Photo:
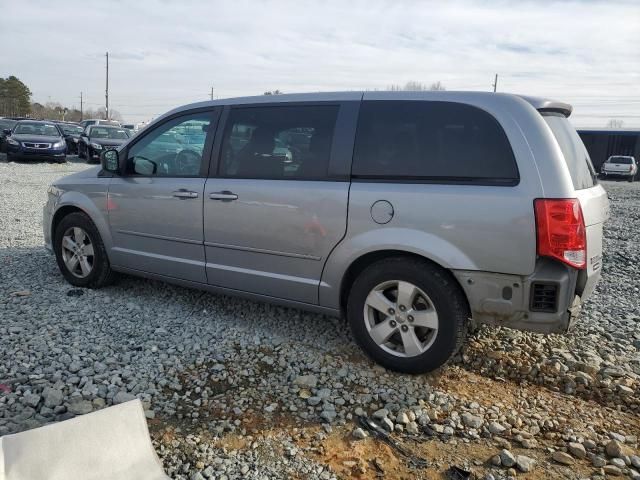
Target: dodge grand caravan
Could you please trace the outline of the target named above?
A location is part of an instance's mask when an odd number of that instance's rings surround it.
[[[484,323],[546,333],[568,331],[600,276],[603,222],[608,218],[608,201],[581,140],[568,120],[572,106],[551,100],[505,94],[457,92],[352,92],[265,96],[198,103],[171,110],[121,147],[102,153],[102,165],[61,179],[52,184],[44,211],[44,237],[67,281],[74,286],[96,288],[109,284],[117,271],[212,291],[242,295],[347,318],[356,341],[371,358],[388,368],[413,373],[432,370],[444,364],[460,347],[470,324]]]

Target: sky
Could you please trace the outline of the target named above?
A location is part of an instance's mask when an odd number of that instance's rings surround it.
[[[498,74],[497,91],[549,97],[571,103],[575,107],[571,119],[577,127],[604,127],[611,118],[622,121],[624,127],[640,128],[640,0],[526,1],[485,0],[421,1],[386,0],[348,1],[144,0],[128,1],[58,0],[0,0],[1,23],[0,32],[0,77],[15,75],[30,87],[35,102],[55,101],[69,107],[79,107],[81,90],[88,108],[104,106],[105,74],[105,51],[110,55],[110,103],[129,123],[148,120],[180,105],[210,98],[212,86],[214,98],[254,95],[277,89],[286,93],[320,91],[379,90],[413,81],[429,84],[440,80],[447,90],[492,90],[494,75]]]

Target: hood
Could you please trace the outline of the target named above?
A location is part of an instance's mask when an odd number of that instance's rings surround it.
[[[95,143],[104,146],[119,146],[124,144],[128,139],[115,139],[95,138],[89,138],[90,143]]]
[[[40,143],[55,143],[61,140],[63,138],[59,136],[44,136],[40,135],[20,134],[14,134],[9,137],[19,142]]]
[[[102,167],[100,166],[95,166],[70,175],[67,175],[56,180],[53,185],[61,187],[64,187],[64,185],[73,184],[77,184],[77,181],[81,179],[92,178],[96,178]]]

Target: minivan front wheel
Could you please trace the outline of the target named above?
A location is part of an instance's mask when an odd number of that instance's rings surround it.
[[[60,270],[67,281],[74,286],[88,288],[99,288],[109,284],[113,279],[114,274],[111,269],[103,242],[95,225],[85,213],[75,212],[65,216],[56,227],[53,244],[57,262]]]
[[[353,335],[361,347],[373,360],[390,369],[406,373],[422,373],[434,370],[443,365],[461,346],[465,338],[467,322],[469,315],[466,301],[454,279],[446,272],[430,263],[401,257],[380,260],[367,267],[355,280],[348,298],[347,315]]]

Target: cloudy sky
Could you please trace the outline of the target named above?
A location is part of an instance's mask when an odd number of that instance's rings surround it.
[[[88,108],[104,105],[104,53],[110,51],[110,102],[129,122],[146,120],[181,104],[208,98],[213,85],[215,97],[252,95],[275,89],[289,92],[382,89],[411,81],[430,83],[440,80],[448,90],[491,90],[494,74],[499,73],[498,91],[554,97],[574,104],[573,122],[578,126],[603,127],[611,118],[622,120],[627,127],[640,127],[640,0],[531,1],[469,0],[439,1],[244,1],[153,1],[32,0],[0,1],[3,20],[0,30],[0,78],[15,74],[31,88],[35,102],[57,101],[69,106],[78,106],[81,90]]]

